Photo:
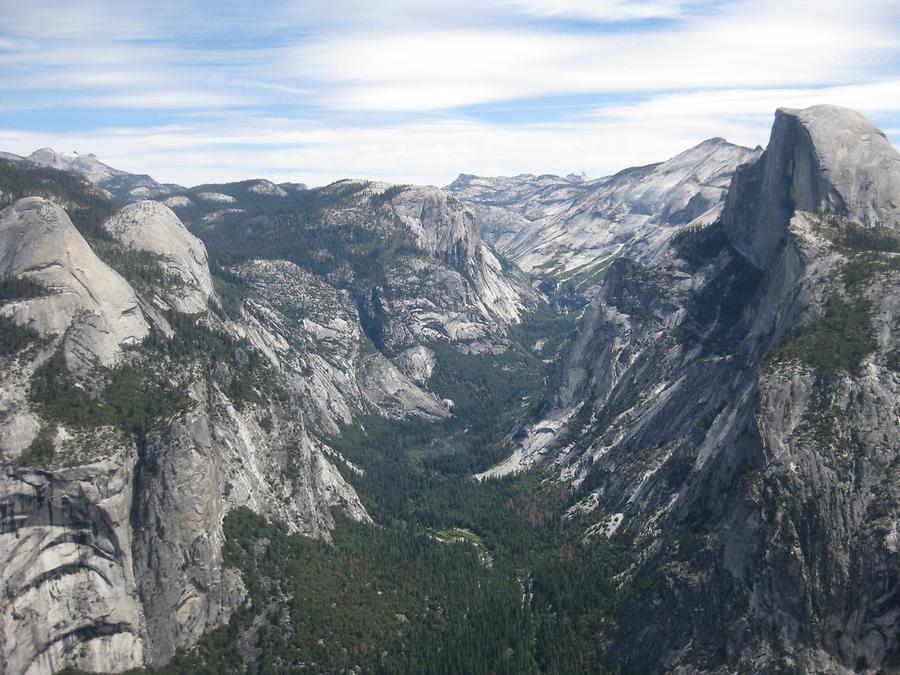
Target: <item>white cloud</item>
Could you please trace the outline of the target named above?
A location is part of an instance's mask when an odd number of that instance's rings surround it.
[[[199,119],[191,124],[153,128],[107,129],[84,133],[41,134],[17,131],[0,131],[0,148],[24,155],[41,146],[96,152],[108,164],[134,172],[147,172],[159,180],[191,184],[259,177],[322,184],[341,178],[354,177],[443,185],[463,171],[482,175],[585,172],[594,176],[605,175],[626,167],[664,160],[713,135],[748,145],[765,144],[775,107],[783,104],[800,106],[825,101],[843,103],[860,101],[872,106],[855,106],[874,117],[900,115],[900,99],[886,95],[896,90],[894,81],[816,91],[787,90],[708,92],[661,97],[641,103],[610,109],[588,117],[555,123],[505,126],[452,118],[398,125],[342,126],[274,118]]]
[[[892,28],[877,21],[878,14],[862,12],[858,6],[826,4],[816,9],[772,2],[749,2],[729,13],[692,22],[688,27],[647,32],[569,34],[538,30],[438,30],[370,35],[366,33],[330,35],[285,51],[282,62],[287,73],[319,83],[319,97],[327,105],[342,109],[377,111],[430,111],[505,100],[599,92],[625,92],[724,87],[815,85],[852,80],[870,68],[873,55],[893,53],[897,40]]]
[[[93,0],[81,0],[77,2],[54,0],[29,0],[25,2],[14,1],[3,2],[4,29],[19,36],[42,40],[54,40],[90,39],[106,42],[111,40],[144,39],[157,33],[150,12],[137,12],[137,3],[112,3]]]
[[[50,0],[6,4],[0,34],[0,86],[7,94],[0,110],[16,123],[0,123],[0,149],[27,154],[40,145],[94,152],[116,167],[186,184],[259,175],[318,183],[346,176],[377,177],[404,182],[446,183],[460,171],[495,174],[584,171],[597,176],[628,166],[664,159],[714,134],[745,144],[765,143],[774,108],[834,101],[895,123],[900,111],[900,74],[896,64],[899,8],[886,0],[861,0],[853,4],[831,0],[740,0],[728,3],[676,0],[501,0],[490,4],[473,0],[284,2],[261,14],[237,5],[135,0],[118,6],[81,0],[75,8]],[[161,122],[145,128],[109,127],[63,133],[29,132],[23,109],[58,110],[61,123],[71,109],[139,109]],[[503,122],[504,108],[543,98],[545,124]],[[448,111],[481,104],[493,107],[491,124]],[[553,98],[580,94],[578,115]],[[647,24],[609,24],[646,18],[671,20]],[[598,101],[597,109],[584,112],[584,100]],[[579,30],[564,34],[563,24]]]
[[[702,134],[711,128],[725,128],[730,140],[743,144],[764,143],[773,112],[777,107],[800,108],[821,104],[840,105],[862,111],[873,117],[900,114],[900,78],[865,84],[815,88],[753,89],[736,89],[695,92],[657,96],[643,102],[629,105],[610,106],[597,110],[591,116],[604,125],[618,124],[651,129],[671,128],[676,125],[686,132],[690,130],[695,134]]]
[[[672,19],[682,16],[686,10],[689,3],[679,0],[512,0],[507,3],[524,12],[542,17],[552,17],[557,16],[587,19],[592,21],[609,22],[650,19]]]
[[[86,97],[79,99],[79,103],[89,107],[141,109],[193,109],[198,107],[209,108],[232,108],[249,105],[257,101],[249,97],[222,93],[184,90],[165,88],[152,91],[132,91],[128,93]]]

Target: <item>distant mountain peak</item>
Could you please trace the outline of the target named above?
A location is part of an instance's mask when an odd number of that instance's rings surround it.
[[[818,105],[803,109],[778,108],[767,149],[756,163],[737,173],[723,215],[726,231],[735,247],[757,267],[765,268],[785,239],[789,222],[794,212],[834,213],[867,227],[886,226],[895,230],[900,229],[900,156],[883,133],[861,114],[849,109],[831,105]]]
[[[584,174],[566,176],[521,174],[513,177],[477,177],[463,174],[446,188],[460,199],[473,204],[485,237],[525,271],[549,274],[562,278],[576,277],[586,279],[617,255],[652,256],[663,250],[675,227],[694,222],[701,224],[716,218],[735,168],[757,158],[761,151],[742,147],[717,137],[704,141],[663,162],[625,169],[611,176],[589,180]]]
[[[94,153],[80,153],[74,150],[70,153],[58,152],[49,147],[43,147],[22,158],[4,153],[0,155],[12,160],[21,160],[38,166],[42,166],[77,174],[104,190],[119,202],[131,202],[168,195],[184,189],[180,186],[171,184],[160,184],[148,175],[133,174],[112,167],[100,161]]]

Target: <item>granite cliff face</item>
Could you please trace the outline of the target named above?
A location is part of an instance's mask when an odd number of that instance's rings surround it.
[[[761,161],[737,171],[722,221],[733,245],[758,267],[764,268],[784,243],[792,214],[798,210],[819,214],[834,214],[870,228],[883,227],[897,231],[900,221],[900,158],[884,135],[859,113],[839,107],[821,105],[802,110],[781,109],[777,111],[769,143]]]
[[[471,211],[450,195],[432,187],[397,186],[346,179],[321,188],[271,195],[252,190],[256,181],[196,188],[166,200],[175,212],[202,238],[216,255],[238,261],[281,258],[300,266],[336,289],[348,292],[356,305],[362,327],[375,346],[392,359],[404,350],[435,340],[473,343],[473,349],[502,349],[507,328],[541,300],[518,269],[502,263],[482,239]]]
[[[334,288],[288,261],[252,260],[237,266],[233,271],[251,288],[250,299],[244,306],[244,320],[235,327],[248,341],[288,373],[293,385],[302,394],[299,404],[317,427],[335,434],[361,412],[393,417],[415,416],[427,419],[438,419],[449,415],[446,405],[424,388],[425,382],[415,383],[374,347],[360,323],[357,307],[349,291]]]
[[[205,631],[225,621],[245,597],[239,577],[222,569],[222,519],[229,510],[242,505],[285,523],[290,530],[327,538],[335,506],[352,518],[365,521],[369,517],[315,432],[324,429],[318,420],[296,415],[308,380],[275,357],[256,356],[242,336],[252,327],[242,308],[232,320],[223,321],[202,302],[205,297],[218,307],[203,247],[164,206],[136,204],[108,221],[107,228],[121,243],[95,242],[112,261],[135,275],[146,298],[98,257],[61,208],[47,201],[33,198],[17,201],[0,215],[4,281],[40,283],[36,297],[3,298],[3,314],[27,331],[22,344],[4,348],[0,424],[0,537],[4,554],[0,663],[5,672],[52,672],[69,663],[88,670],[113,671],[166,662],[177,648],[192,645]],[[134,271],[132,255],[135,249],[158,254]],[[258,300],[253,306],[265,317],[275,314]]]
[[[0,212],[0,279],[25,278],[46,287],[47,293],[3,305],[2,312],[17,324],[31,327],[43,334],[65,335],[64,353],[69,367],[90,367],[94,362],[110,366],[120,357],[122,345],[137,344],[148,334],[148,325],[142,314],[136,294],[122,277],[99,259],[72,223],[63,208],[40,198],[21,199]]]
[[[133,531],[129,516],[132,497],[132,475],[137,455],[126,443],[107,442],[106,458],[76,467],[54,470],[4,467],[0,485],[0,534],[4,588],[3,611],[0,621],[0,663],[6,673],[50,673],[73,661],[85,669],[99,672],[120,670],[144,664],[143,614],[134,571],[132,547]]]
[[[524,285],[510,272],[504,271],[496,255],[483,242],[472,213],[453,197],[435,188],[410,188],[400,192],[391,202],[400,220],[412,230],[420,247],[448,264],[471,284],[474,308],[487,320],[492,320],[502,325],[516,322],[532,296]]]
[[[510,417],[523,417],[506,438],[510,456],[479,477],[501,476],[533,468],[569,489],[568,516],[584,514],[586,546],[606,537],[630,554],[602,640],[609,667],[626,672],[844,672],[900,669],[900,527],[900,409],[900,241],[898,153],[863,117],[842,108],[779,111],[764,154],[713,139],[667,162],[592,181],[579,177],[459,178],[452,191],[347,180],[312,190],[258,180],[175,191],[118,210],[93,187],[44,172],[28,198],[29,172],[13,186],[0,186],[0,311],[0,667],[5,672],[48,673],[68,665],[103,672],[162,665],[228,619],[248,596],[240,574],[223,565],[224,516],[244,506],[292,532],[329,540],[336,510],[361,523],[371,519],[347,479],[363,471],[331,447],[346,427],[379,415],[416,428],[455,420],[462,435],[479,433],[429,386],[436,372],[447,378],[446,350],[500,361],[514,348],[538,362],[546,341],[531,324],[513,347],[514,325],[542,298],[489,244],[513,254],[534,274],[590,286],[587,304],[539,407],[516,394]],[[517,569],[511,596],[517,609],[526,586]]]
[[[169,281],[159,304],[179,312],[193,314],[205,311],[208,303],[213,294],[213,284],[209,269],[207,252],[203,243],[189,232],[173,212],[161,203],[150,201],[140,201],[125,207],[104,223],[105,229],[117,240],[129,248],[159,256],[158,264]]]
[[[900,667],[896,530],[900,509],[896,472],[900,433],[897,327],[900,322],[899,240],[894,203],[874,198],[896,190],[896,153],[861,116],[841,109],[820,107],[777,114],[770,145],[758,162],[737,173],[720,224],[676,236],[666,255],[649,266],[625,258],[614,262],[583,317],[558,378],[535,422],[512,440],[514,454],[487,474],[496,475],[539,464],[574,486],[579,496],[572,512],[602,509],[609,517],[586,537],[606,536],[641,552],[622,581],[635,590],[631,601],[620,608],[610,650],[615,667],[638,672],[730,672],[736,669],[842,672]]]

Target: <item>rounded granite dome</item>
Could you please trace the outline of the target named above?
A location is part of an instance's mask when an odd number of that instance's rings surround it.
[[[159,256],[159,264],[165,274],[177,278],[181,283],[167,289],[160,289],[165,300],[175,310],[186,313],[198,313],[206,310],[208,300],[213,295],[213,284],[208,265],[207,251],[202,241],[189,232],[173,211],[167,206],[159,202],[146,200],[134,203],[123,208],[104,224],[105,229],[115,238],[129,247]]]
[[[765,268],[786,239],[790,219],[797,210],[820,214],[833,213],[866,227],[887,227],[896,231],[900,230],[900,156],[881,131],[860,113],[836,106],[818,105],[800,110],[782,108],[777,111],[768,146],[759,161],[737,173],[731,185],[722,219],[729,237],[735,247],[757,267]]]

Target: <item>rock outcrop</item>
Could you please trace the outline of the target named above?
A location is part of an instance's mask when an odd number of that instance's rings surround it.
[[[571,514],[598,511],[582,539],[610,538],[635,554],[622,574],[605,647],[611,669],[626,672],[844,672],[900,669],[900,410],[900,297],[897,154],[879,131],[850,110],[819,106],[805,111],[779,111],[764,154],[713,139],[667,162],[593,181],[580,177],[461,178],[452,188],[476,210],[437,189],[348,181],[309,191],[257,181],[200,188],[124,208],[85,239],[59,206],[38,197],[22,199],[0,213],[0,280],[30,279],[44,289],[0,301],[0,316],[36,330],[0,350],[0,671],[43,674],[68,666],[104,672],[160,665],[230,618],[247,593],[237,572],[223,566],[223,519],[234,508],[247,507],[297,533],[328,540],[336,511],[363,523],[370,517],[345,476],[360,471],[327,446],[328,439],[365,415],[437,421],[454,414],[453,403],[429,391],[429,382],[446,376],[445,348],[495,354],[512,344],[509,329],[539,298],[519,271],[495,255],[478,230],[478,214],[487,215],[496,241],[531,269],[594,288],[541,407],[506,438],[511,454],[482,479],[539,467],[571,488]],[[214,287],[205,247],[167,206],[203,236],[218,261],[233,261]]]
[[[358,180],[345,180],[311,190],[283,190],[285,194],[256,189],[265,182],[249,181],[192,189],[179,196],[188,201],[168,202],[182,220],[228,257],[240,260],[280,258],[316,273],[325,284],[350,292],[359,316],[358,320],[375,346],[391,359],[404,350],[435,340],[466,341],[502,345],[509,327],[540,300],[518,268],[502,262],[481,237],[471,211],[452,196],[434,187],[391,185]]]
[[[228,511],[243,505],[284,524],[291,531],[328,539],[335,508],[356,521],[370,520],[358,497],[331,461],[331,451],[320,439],[325,427],[301,405],[308,374],[250,358],[242,339],[263,329],[247,313],[240,322],[225,322],[205,310],[212,288],[204,248],[163,205],[142,203],[127,208],[106,225],[122,247],[111,259],[127,261],[127,248],[155,253],[166,272],[162,282],[143,279],[139,295],[125,279],[100,260],[60,207],[44,199],[26,198],[0,213],[0,279],[28,278],[46,289],[35,297],[4,299],[2,314],[39,331],[42,338],[0,353],[0,560],[0,671],[49,674],[70,665],[89,671],[113,672],[166,663],[178,648],[190,647],[207,631],[227,621],[246,593],[237,573],[222,566],[223,520]],[[199,313],[171,326],[143,295],[165,299],[164,307]],[[263,327],[269,331],[276,312],[257,295],[255,301]],[[39,374],[58,349],[71,369]],[[47,387],[62,387],[51,399],[32,396],[38,379]],[[171,351],[179,330],[192,330],[178,351]],[[107,384],[119,376],[129,381],[111,394]],[[364,410],[350,400],[347,419]],[[67,397],[69,407],[59,407],[57,397]],[[419,392],[439,410],[440,401]],[[318,343],[299,344],[305,354]]]
[[[373,413],[396,417],[411,415],[432,419],[449,416],[449,411],[437,397],[423,388],[374,348],[359,322],[357,309],[349,292],[336,289],[290,262],[284,261],[254,260],[237,266],[234,271],[253,288],[253,297],[244,305],[245,321],[235,328],[291,379],[293,386],[302,392],[302,405],[314,427],[335,435],[359,413]]]
[[[761,269],[765,269],[787,239],[789,222],[794,212],[799,210],[820,214],[835,214],[870,228],[883,227],[900,230],[900,158],[883,133],[857,112],[835,106],[820,105],[803,110],[781,109],[777,111],[768,146],[760,161],[739,170],[735,177],[722,218],[725,229],[735,248]]]
[[[173,184],[162,184],[147,175],[133,174],[108,166],[99,160],[94,154],[64,153],[57,152],[50,148],[42,148],[25,157],[10,156],[15,159],[34,165],[48,167],[74,173],[81,176],[103,190],[122,204],[143,199],[155,198],[181,190],[180,186]]]
[[[209,269],[206,249],[202,241],[188,231],[171,209],[161,203],[153,201],[141,201],[126,206],[104,223],[104,228],[117,240],[132,249],[148,252],[158,257],[158,264],[170,282],[161,290],[163,305],[183,313],[198,313],[206,311],[208,302],[213,293],[213,284]]]
[[[178,648],[191,647],[207,630],[227,622],[233,610],[244,600],[244,589],[237,571],[222,568],[223,518],[232,509],[243,505],[287,525],[288,530],[326,539],[333,524],[330,508],[340,508],[347,516],[364,522],[370,520],[356,495],[292,411],[276,406],[241,411],[217,388],[198,382],[191,390],[194,405],[148,439],[134,481],[141,489],[134,497],[134,564],[144,608],[145,662],[163,666]],[[259,424],[263,411],[273,422],[269,431]]]
[[[397,359],[397,365],[399,369],[411,379],[420,384],[426,384],[430,378],[436,363],[435,353],[423,346],[418,346],[409,349],[399,355]]]
[[[32,327],[42,334],[65,335],[65,360],[71,368],[88,368],[95,362],[101,365],[112,365],[120,357],[122,345],[136,344],[148,335],[149,327],[140,308],[137,296],[126,280],[100,260],[74,226],[62,208],[42,198],[24,198],[0,212],[0,279],[27,278],[47,288],[47,295],[21,300],[4,305],[2,312],[18,324]]]
[[[449,264],[471,284],[476,308],[485,318],[508,324],[517,322],[526,305],[529,294],[522,282],[511,275],[505,273],[497,257],[483,242],[472,213],[453,197],[435,188],[410,188],[401,191],[392,201],[395,211],[405,225],[410,228],[424,250]]]
[[[537,297],[517,272],[505,268],[482,240],[471,215],[457,201],[433,188],[394,188],[370,184],[339,186],[317,224],[341,229],[348,220],[364,231],[363,241],[397,242],[398,254],[385,255],[380,269],[361,282],[353,269],[338,267],[333,275],[315,275],[286,260],[249,259],[228,269],[230,296],[216,296],[205,246],[163,203],[142,201],[128,205],[101,222],[113,205],[83,181],[67,181],[86,240],[60,206],[46,199],[24,198],[0,213],[0,279],[29,278],[47,290],[2,301],[1,314],[45,336],[0,354],[0,447],[4,471],[0,486],[0,536],[4,541],[3,612],[0,616],[0,671],[44,673],[69,666],[110,672],[166,663],[178,649],[192,647],[208,630],[227,622],[246,594],[238,574],[223,567],[223,519],[230,510],[245,506],[301,534],[328,539],[335,509],[360,522],[370,517],[334,462],[343,461],[324,441],[365,414],[435,420],[450,417],[452,404],[426,389],[436,358],[424,343],[434,338],[502,344],[506,330]],[[247,211],[307,198],[302,190],[282,188],[264,181],[246,181],[233,190],[227,186],[171,197],[167,202],[202,219],[227,202]],[[69,407],[56,407],[52,390],[58,386]],[[60,349],[71,369],[59,371],[54,360]],[[35,397],[38,384],[51,394]],[[52,199],[54,186],[41,184]]]
[[[7,673],[53,673],[67,663],[78,663],[85,671],[114,672],[140,667],[144,662],[143,612],[133,567],[131,514],[133,469],[136,459],[135,447],[122,439],[111,444],[108,458],[85,465],[53,471],[5,466],[0,481],[0,558],[2,565],[3,599],[0,620],[0,667]]]

